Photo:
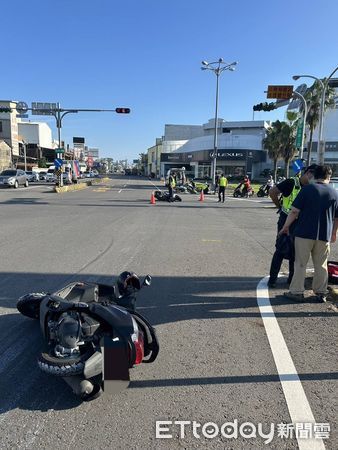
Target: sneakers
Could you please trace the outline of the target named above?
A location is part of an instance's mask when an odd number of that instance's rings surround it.
[[[300,294],[292,293],[289,291],[283,293],[284,297],[285,297],[292,300],[299,301],[304,301],[304,294]]]
[[[326,294],[316,294],[316,300],[321,303],[325,303],[327,302],[327,298]]]

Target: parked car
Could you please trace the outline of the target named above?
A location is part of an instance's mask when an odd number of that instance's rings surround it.
[[[39,181],[39,174],[36,172],[30,171],[26,171],[26,174],[29,182],[34,182]]]
[[[54,182],[58,179],[57,178],[55,174],[55,168],[56,167],[52,166],[48,169],[46,177],[46,179],[47,182]]]
[[[40,171],[39,174],[39,180],[42,181],[46,181],[47,176],[47,172],[45,171]]]
[[[11,187],[18,188],[20,184],[21,185],[28,187],[29,184],[27,175],[26,174],[23,170],[17,169],[6,169],[0,173],[0,186],[7,187]]]

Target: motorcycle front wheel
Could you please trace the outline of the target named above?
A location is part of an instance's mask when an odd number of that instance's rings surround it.
[[[20,313],[30,318],[35,319],[39,319],[40,313],[40,305],[41,301],[45,298],[46,294],[44,293],[31,293],[33,294],[28,294],[20,298],[17,303],[17,308]]]

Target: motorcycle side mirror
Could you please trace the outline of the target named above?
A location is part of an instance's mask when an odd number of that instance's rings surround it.
[[[148,274],[144,279],[142,285],[145,286],[150,286],[152,281],[152,277]]]

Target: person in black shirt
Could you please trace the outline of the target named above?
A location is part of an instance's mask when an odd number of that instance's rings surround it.
[[[302,186],[306,186],[313,177],[314,170],[317,166],[313,164],[303,170],[303,174],[299,173],[295,177],[289,178],[274,186],[269,191],[269,195],[272,200],[278,209],[279,217],[277,224],[277,231],[276,248],[271,262],[270,271],[270,275],[268,283],[268,287],[275,287],[279,272],[285,255],[280,250],[278,246],[278,234],[284,225],[288,216],[288,214],[291,209],[292,202],[298,194]],[[294,272],[294,251],[289,260],[289,275],[287,281],[290,285]],[[292,235],[292,227],[290,232]],[[281,201],[281,195],[282,197],[282,204]]]
[[[312,287],[314,293],[319,301],[326,302],[328,280],[327,261],[330,250],[330,242],[335,242],[338,225],[338,193],[329,183],[332,173],[330,166],[318,166],[314,172],[315,183],[304,187],[293,203],[291,211],[280,233],[289,233],[290,227],[294,222],[295,225],[293,233],[295,237],[295,272],[291,283],[289,292],[284,293],[285,297],[295,300],[304,300],[304,284],[306,273],[306,268],[311,254],[314,266],[314,273]]]

